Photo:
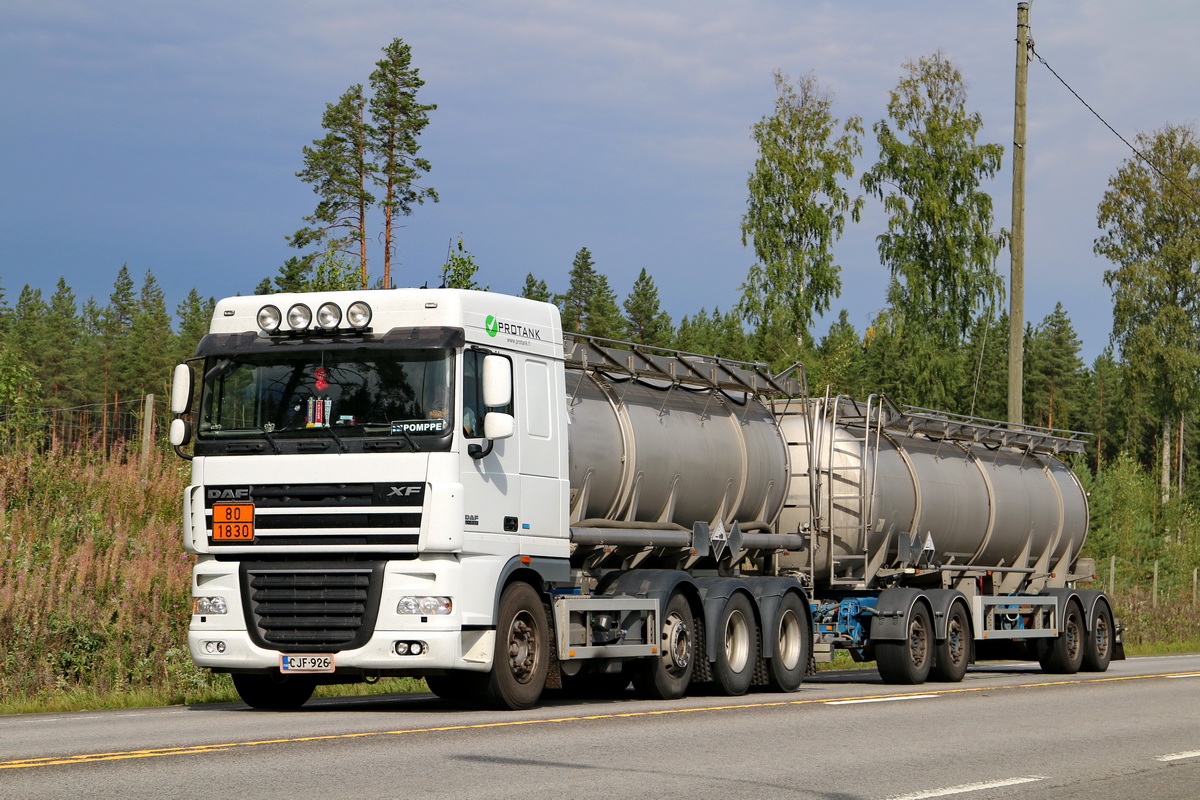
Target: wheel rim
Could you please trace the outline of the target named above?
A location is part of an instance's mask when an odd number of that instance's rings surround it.
[[[802,628],[795,610],[789,608],[785,610],[780,619],[778,636],[776,644],[777,657],[785,669],[790,670],[795,669],[799,664],[803,653]]]
[[[726,662],[735,673],[739,673],[745,669],[749,660],[749,627],[746,619],[741,610],[734,609],[727,618],[725,626],[724,646]]]
[[[1068,659],[1072,661],[1080,655],[1080,647],[1081,643],[1079,619],[1077,615],[1071,614],[1068,618],[1065,634],[1065,648]]]
[[[1095,653],[1099,659],[1103,660],[1108,656],[1110,644],[1110,637],[1109,622],[1107,614],[1101,613],[1096,620],[1094,631]]]
[[[966,652],[966,639],[964,635],[964,629],[962,620],[958,615],[954,615],[950,620],[947,633],[947,654],[952,664],[957,665],[961,664]]]
[[[923,619],[915,616],[910,626],[909,647],[910,657],[912,665],[919,669],[925,664],[928,657],[928,634]]]
[[[690,664],[691,650],[691,636],[689,626],[680,614],[672,612],[667,618],[663,630],[663,642],[662,655],[665,667],[672,676],[682,675]]]
[[[528,611],[520,611],[513,619],[509,634],[509,661],[511,673],[518,683],[526,684],[532,679],[539,658],[536,623]]]

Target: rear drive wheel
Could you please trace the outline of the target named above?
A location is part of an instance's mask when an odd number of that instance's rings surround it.
[[[909,614],[906,639],[874,642],[874,646],[878,670],[885,683],[915,685],[924,683],[928,678],[933,661],[932,638],[929,613],[924,605],[918,601]]]
[[[1102,601],[1097,607],[1092,629],[1086,633],[1082,665],[1081,670],[1091,672],[1102,672],[1106,671],[1111,661],[1114,643],[1115,629],[1111,609]]]
[[[936,681],[956,683],[961,681],[966,673],[970,655],[971,632],[965,608],[957,602],[952,606],[947,622],[946,638],[937,644],[934,661],[931,671],[931,678]]]
[[[794,692],[800,687],[808,664],[811,636],[802,602],[795,593],[787,593],[780,605],[777,614],[774,633],[773,656],[767,660],[768,679],[773,690],[781,692]]]
[[[659,642],[659,657],[643,660],[633,678],[634,686],[640,696],[649,699],[676,699],[682,697],[687,691],[694,668],[695,650],[695,629],[691,606],[681,593],[675,592],[666,605],[660,627]]]
[[[244,674],[234,673],[232,677],[236,690],[244,702],[254,708],[264,710],[292,710],[300,708],[312,695],[316,686],[315,678],[293,675],[271,674]]]
[[[1069,601],[1066,606],[1063,619],[1056,638],[1039,640],[1039,662],[1044,672],[1055,674],[1075,674],[1081,667],[1084,656],[1085,633],[1081,610],[1075,601]]]
[[[751,602],[744,594],[736,593],[727,600],[721,612],[715,633],[717,637],[716,658],[713,671],[716,687],[719,693],[730,696],[743,695],[750,687],[758,654],[758,629]]]
[[[545,685],[549,660],[548,625],[541,598],[530,584],[516,582],[505,588],[500,599],[495,652],[491,671],[482,679],[475,694],[479,702],[488,707],[505,710],[517,710],[531,707],[538,701]]]

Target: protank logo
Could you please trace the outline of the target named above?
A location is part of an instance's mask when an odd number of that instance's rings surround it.
[[[518,337],[529,340],[542,340],[542,330],[523,325],[502,321],[492,315],[488,315],[485,321],[485,330],[490,337],[495,337],[501,334]]]

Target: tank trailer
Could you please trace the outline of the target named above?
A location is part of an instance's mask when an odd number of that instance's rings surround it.
[[[188,648],[197,665],[231,676],[242,699],[257,708],[298,708],[319,685],[420,675],[439,696],[504,710],[531,707],[548,688],[602,695],[634,688],[643,697],[667,699],[698,691],[740,696],[753,686],[795,692],[812,665],[844,649],[892,683],[959,682],[973,660],[1000,657],[1034,659],[1048,672],[1102,671],[1124,652],[1110,602],[1102,591],[1079,587],[1095,577],[1092,561],[1079,557],[1088,529],[1087,495],[1061,457],[1083,449],[1082,434],[1008,425],[895,405],[884,398],[809,397],[801,367],[773,376],[766,366],[566,334],[554,305],[478,291],[399,289],[226,298],[216,305],[209,332],[173,377],[171,441],[193,468],[182,506],[184,547],[196,557]]]

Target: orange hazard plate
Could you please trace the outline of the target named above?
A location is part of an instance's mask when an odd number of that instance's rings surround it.
[[[214,503],[213,508],[213,519],[212,536],[214,541],[248,541],[254,539],[254,503]]]

